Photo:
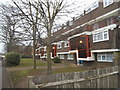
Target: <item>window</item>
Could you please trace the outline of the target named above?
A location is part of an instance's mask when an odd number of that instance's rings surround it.
[[[62,48],[62,44],[60,43],[58,43],[57,46],[58,49]]]
[[[72,54],[68,54],[67,57],[68,58],[66,59],[73,60],[73,55]]]
[[[92,8],[93,10],[99,7],[99,0],[97,0],[92,6]]]
[[[103,36],[104,40],[107,40],[108,38],[108,31],[104,31]]]
[[[98,61],[102,61],[113,62],[113,53],[98,53],[97,55],[97,59]]]
[[[97,24],[96,22],[93,26],[94,31],[95,30],[99,28],[98,22]]]
[[[44,50],[45,52],[47,47],[45,45]]]
[[[91,7],[87,7],[86,11],[85,9],[86,13],[86,14],[99,7],[99,1],[97,0],[98,1],[94,2],[89,6]]]
[[[111,17],[112,18],[108,18],[107,21],[107,25],[110,25],[114,23],[114,19]]]
[[[64,55],[62,54],[60,54],[59,57],[60,59],[64,59]]]
[[[67,41],[64,42],[64,47],[69,47],[69,42]]]
[[[104,31],[94,33],[93,36],[93,42],[98,42],[102,41],[109,40],[109,35],[108,30],[104,30]]]
[[[103,0],[103,6],[106,7],[112,4],[113,2],[113,0]]]

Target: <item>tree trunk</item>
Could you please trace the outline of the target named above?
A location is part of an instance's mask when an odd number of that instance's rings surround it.
[[[32,68],[36,69],[36,61],[35,52],[36,46],[35,45],[36,39],[35,35],[36,37],[36,33],[35,24],[33,27],[33,55],[34,67]]]
[[[51,34],[49,29],[48,32],[48,36],[47,43],[48,41],[47,50],[47,75],[50,75],[52,72],[51,59]]]

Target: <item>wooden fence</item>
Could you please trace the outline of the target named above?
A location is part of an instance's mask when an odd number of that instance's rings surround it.
[[[55,88],[118,88],[118,66],[113,66],[115,67],[103,68],[97,69],[95,70],[80,72],[65,73],[59,74],[55,74],[47,76],[31,77],[33,78],[29,79],[28,84],[29,84],[29,88],[31,88],[31,83],[34,83],[34,87],[39,88],[52,88],[50,87]]]

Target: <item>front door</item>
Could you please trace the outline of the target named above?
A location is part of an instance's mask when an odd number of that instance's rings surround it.
[[[78,39],[77,45],[78,49],[78,57],[81,58],[86,58],[91,56],[90,49],[89,36],[87,35],[81,35]],[[81,62],[83,63],[82,60]]]

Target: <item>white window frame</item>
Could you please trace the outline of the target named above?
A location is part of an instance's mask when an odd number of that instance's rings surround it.
[[[113,17],[111,17],[107,19],[107,25],[110,25],[114,23]]]
[[[67,41],[64,42],[64,47],[69,47],[69,42]]]
[[[63,48],[62,47],[62,43],[58,43],[57,45],[57,49]]]
[[[97,1],[92,3],[90,7],[87,7],[86,11],[85,9],[86,13],[86,14],[90,12],[99,7],[99,0],[97,0]]]
[[[101,61],[101,62],[113,62],[113,53],[99,53],[97,54],[97,61]],[[108,57],[109,55],[112,57],[112,60],[108,60]],[[104,60],[103,57],[104,57]],[[110,54],[112,54],[110,55]],[[108,54],[109,54],[109,55]],[[112,55],[112,56],[111,55]],[[99,58],[98,57],[99,57]]]
[[[95,30],[99,28],[98,22],[97,24],[96,22],[93,26],[94,31]]]
[[[92,8],[93,10],[99,7],[99,0],[97,0],[92,6]]]
[[[93,34],[93,43],[98,42],[109,40],[109,31],[107,30],[103,30],[105,31],[100,31]],[[105,36],[105,35],[107,35],[106,39]],[[100,35],[101,35],[101,36],[100,37]]]
[[[106,7],[112,4],[113,2],[113,0],[103,0],[103,6]]]
[[[47,47],[48,46],[44,46],[44,51],[46,51]]]
[[[68,54],[67,57],[67,59],[72,60],[73,60],[73,54]]]
[[[61,59],[64,59],[64,54],[59,54],[59,58]]]

